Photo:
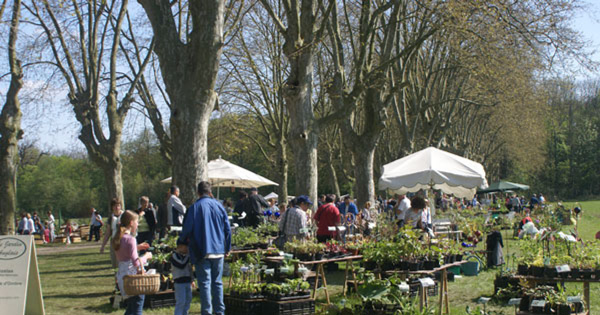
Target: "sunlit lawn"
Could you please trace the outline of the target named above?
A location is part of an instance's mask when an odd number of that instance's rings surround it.
[[[122,314],[124,310],[114,310],[110,304],[109,299],[115,287],[114,272],[110,264],[110,258],[108,253],[100,255],[97,247],[42,256],[38,257],[45,306],[47,314],[86,314],[97,313]],[[174,310],[173,307],[154,310],[145,310],[144,313],[153,314],[173,314]],[[199,299],[195,296],[191,312],[200,313]]]
[[[102,255],[98,253],[98,248],[94,247],[54,254],[39,256],[40,273],[45,305],[47,314],[86,314],[97,313],[122,314],[124,310],[114,310],[109,303],[109,298],[114,288],[114,272],[110,265],[110,259],[108,253]],[[466,305],[475,306],[478,298],[482,296],[490,296],[493,292],[493,281],[498,271],[493,269],[481,272],[477,277],[464,277],[449,284],[452,314],[465,314]],[[592,239],[600,227],[600,201],[581,202],[584,213],[584,217],[579,224],[579,231],[584,239]],[[338,302],[342,300],[343,269],[335,272],[328,272],[327,276],[329,291],[333,302]],[[596,284],[591,284],[591,293],[592,315],[600,310],[600,286]],[[514,308],[507,306],[490,303],[487,309],[499,311],[504,314],[514,314]],[[173,307],[153,310],[144,310],[148,314],[173,314]],[[195,295],[190,313],[200,314],[199,298]],[[569,290],[582,290],[582,284],[569,285]],[[516,247],[511,241],[507,245],[509,255]],[[318,302],[323,303],[325,299],[324,293],[320,290]],[[436,303],[439,297],[433,297],[429,303]],[[572,230],[573,226],[566,226],[567,230]],[[223,281],[227,285],[227,278]],[[508,232],[503,233],[507,236]]]

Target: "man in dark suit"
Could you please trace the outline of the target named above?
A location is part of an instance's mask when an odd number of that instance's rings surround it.
[[[243,208],[247,216],[245,221],[247,222],[246,226],[257,227],[262,221],[263,213],[262,208],[269,208],[269,205],[262,195],[258,194],[257,188],[252,188],[249,197],[244,201]]]

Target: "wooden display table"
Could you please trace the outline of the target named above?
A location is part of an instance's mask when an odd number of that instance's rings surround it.
[[[324,270],[324,264],[328,263],[337,262],[346,262],[346,266],[343,290],[345,296],[346,292],[346,287],[348,283],[349,270],[351,270],[352,280],[356,291],[358,291],[358,284],[356,280],[356,273],[354,268],[353,261],[362,259],[362,255],[354,255],[350,256],[347,256],[325,259],[314,261],[299,261],[297,265],[316,265],[315,283],[311,297],[316,300],[316,293],[319,283],[319,279],[321,279],[323,283],[323,288],[325,292],[327,303],[331,304],[328,290],[327,286],[327,282]],[[265,257],[265,261],[281,261],[285,258],[281,257]]]
[[[587,310],[581,314],[590,315],[590,310],[591,306],[590,303],[590,283],[600,283],[600,279],[583,279],[561,278],[541,278],[530,276],[526,276],[516,275],[512,278],[527,280],[535,283],[540,282],[559,282],[563,283],[567,282],[576,283],[583,283],[584,302],[585,308],[586,306]]]
[[[453,267],[460,266],[468,261],[461,261],[453,263],[450,264],[446,264],[432,270],[420,270],[416,271],[400,270],[385,271],[384,273],[388,275],[397,274],[403,274],[407,275],[414,274],[420,275],[431,274],[438,272],[441,272],[441,276],[439,290],[439,306],[437,314],[450,314],[448,291],[448,284],[447,269]],[[427,301],[426,289],[425,291],[421,285],[420,292],[420,306],[421,310],[422,310]]]

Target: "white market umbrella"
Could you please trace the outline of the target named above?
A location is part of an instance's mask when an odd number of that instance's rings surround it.
[[[485,170],[481,164],[451,153],[433,147],[429,147],[383,166],[383,171],[378,184],[380,190],[389,190],[394,193],[403,194],[410,192],[416,192],[420,190],[435,189],[460,198],[473,198],[478,188],[486,188]]]
[[[278,199],[278,194],[274,193],[276,192],[272,192],[270,193],[264,197],[265,200],[274,199]]]
[[[270,185],[279,186],[278,184],[268,179],[225,160],[220,158],[213,160],[208,163],[208,179],[213,187],[229,187],[248,188],[265,186]],[[171,177],[161,180],[161,183],[171,183],[173,177]]]
[[[270,185],[279,186],[278,184],[268,179],[250,171],[224,160],[219,157],[219,158],[208,163],[208,177],[213,187],[229,187],[248,188],[265,186]]]

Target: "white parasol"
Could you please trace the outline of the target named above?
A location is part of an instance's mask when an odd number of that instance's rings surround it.
[[[430,147],[384,165],[382,175],[379,180],[379,190],[389,190],[395,193],[403,194],[409,192],[416,192],[420,190],[436,189],[460,198],[473,198],[478,188],[487,188],[487,182],[485,178],[485,170],[481,164],[451,153]]]
[[[213,160],[208,163],[208,177],[209,181],[213,187],[229,187],[248,188],[265,186],[270,185],[279,186],[278,184],[268,179],[225,160],[220,158]],[[161,180],[161,183],[171,183],[172,177]]]

